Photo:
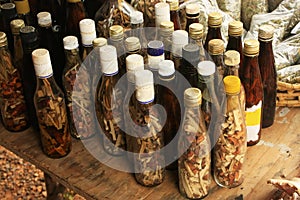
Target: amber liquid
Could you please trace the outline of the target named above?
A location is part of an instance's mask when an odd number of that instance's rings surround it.
[[[213,28],[215,27],[209,27],[208,30],[207,36],[205,41],[204,48],[207,52],[208,50],[208,44],[210,40],[215,39],[222,39],[221,32],[221,28],[219,27]]]
[[[175,11],[171,11],[170,14],[171,20],[174,24],[174,30],[179,30],[181,29],[181,25],[180,21],[179,12],[178,10],[173,10]]]
[[[197,14],[187,14],[186,12],[186,20],[187,18],[186,22],[186,26],[185,29],[188,33],[189,31],[189,26],[193,23],[199,23],[199,13]]]
[[[243,48],[242,43],[241,36],[231,36],[229,35],[228,45],[227,46],[226,51],[230,50],[234,50],[239,52],[240,54],[240,67],[242,67],[243,61]]]

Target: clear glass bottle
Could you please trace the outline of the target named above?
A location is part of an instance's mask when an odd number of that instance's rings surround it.
[[[145,27],[155,27],[155,6],[156,4],[161,2],[161,0],[140,0],[137,5],[137,9],[143,13],[144,15],[144,16],[145,24],[144,22]]]
[[[103,144],[104,150],[108,153],[112,155],[118,156],[124,154],[125,144],[125,136],[123,132],[119,127],[123,127],[123,115],[122,111],[123,95],[124,89],[116,86],[119,79],[118,63],[117,58],[117,51],[115,47],[110,45],[107,45],[100,48],[100,61],[102,70],[102,74],[101,81],[98,86],[96,100],[96,109],[97,117],[101,130],[103,134]]]
[[[156,84],[158,83],[158,77],[159,63],[164,60],[165,60],[164,47],[164,45],[162,41],[155,40],[148,42],[147,55],[147,66],[146,68],[150,70],[153,74],[155,87],[156,88]],[[154,90],[158,91],[156,89]]]
[[[217,72],[219,80],[219,82],[222,82],[223,77],[224,73],[224,49],[224,42],[220,39],[213,39],[209,41],[208,46],[208,52],[211,58],[216,65]]]
[[[258,37],[260,44],[260,50],[258,59],[262,81],[264,94],[263,109],[262,114],[263,112],[262,123],[262,128],[266,128],[270,126],[274,123],[276,105],[277,89],[277,75],[274,56],[272,43],[273,41],[274,27],[270,25],[262,25],[259,29],[259,33]]]
[[[227,47],[226,46],[226,51],[230,50],[234,50],[240,53],[240,66],[242,66],[243,60],[243,46],[242,41],[243,27],[243,23],[239,21],[233,21],[229,23],[228,28],[228,35],[229,37]]]
[[[78,139],[85,139],[94,136],[96,132],[95,121],[93,117],[93,111],[91,110],[93,101],[91,97],[90,82],[88,75],[84,76],[83,73],[86,71],[82,70],[81,75],[80,83],[75,84],[77,88],[84,88],[81,90],[77,89],[73,93],[77,74],[82,64],[79,53],[79,48],[78,39],[74,36],[66,36],[63,40],[66,58],[66,62],[65,67],[63,73],[63,82],[64,90],[66,98],[66,102],[68,114],[68,118],[71,136]]]
[[[199,199],[203,198],[208,195],[210,189],[211,179],[211,160],[210,153],[211,149],[210,145],[210,141],[204,121],[201,110],[201,91],[197,88],[190,88],[185,90],[184,95],[184,100],[185,110],[182,129],[178,144],[178,150],[181,156],[178,161],[179,189],[180,193],[185,197],[191,199]]]
[[[166,60],[170,60],[171,59],[172,43],[172,35],[174,31],[174,23],[170,21],[163,21],[165,22],[161,22],[160,27],[160,41],[162,41],[164,45],[165,58]]]
[[[32,58],[34,65],[35,72],[37,77],[37,86],[34,97],[34,102],[36,110],[39,126],[41,136],[41,140],[44,153],[48,156],[52,158],[60,158],[66,156],[71,150],[71,137],[68,124],[66,107],[63,93],[56,83],[53,74],[51,62],[50,57],[48,50],[44,49],[37,49],[32,52]]]
[[[147,44],[148,42],[145,34],[144,23],[143,13],[139,11],[134,11],[130,16],[130,23],[131,31],[129,32],[131,36],[138,37],[140,41],[143,50],[147,48]]]
[[[185,29],[188,33],[189,29],[189,26],[194,23],[199,23],[200,13],[200,8],[199,4],[188,4],[185,9],[186,13],[186,24]]]
[[[136,181],[140,184],[144,186],[154,186],[159,184],[163,182],[165,176],[165,172],[164,165],[165,164],[164,155],[161,150],[164,145],[161,116],[160,112],[155,105],[155,96],[152,71],[151,73],[149,70],[141,70],[135,72],[136,96],[136,104],[134,108],[131,112],[131,117],[133,120],[135,125],[134,128],[135,140],[133,140],[133,152],[137,154],[134,159],[135,175]]]
[[[259,142],[261,135],[262,116],[263,100],[263,88],[259,66],[258,58],[259,52],[259,42],[254,39],[249,39],[244,41],[244,61],[243,65],[239,70],[239,76],[243,85],[245,90],[246,102],[246,115],[247,137],[247,145],[250,146],[257,144]]]
[[[30,122],[31,125],[36,129],[38,129],[38,122],[35,108],[34,103],[34,92],[35,92],[33,88],[36,88],[36,83],[37,83],[35,74],[34,67],[31,55],[33,51],[39,47],[39,41],[37,32],[35,28],[31,26],[25,26],[20,29],[20,33],[23,51],[23,64],[21,72],[21,76],[23,85],[24,94],[27,106],[28,114]]]
[[[179,30],[181,29],[181,25],[179,11],[179,1],[177,0],[167,0],[167,3],[169,3],[170,9],[170,18],[174,25],[174,30]]]
[[[213,151],[214,155],[213,159],[214,167],[214,178],[217,184],[222,187],[233,188],[239,186],[244,181],[243,174],[243,166],[245,158],[247,147],[247,137],[245,121],[243,111],[240,102],[239,94],[241,86],[240,79],[236,76],[226,76],[224,80],[225,89],[227,97],[227,106],[226,110],[225,121],[222,125],[222,133],[218,139]]]
[[[175,69],[178,70],[182,64],[182,50],[183,46],[187,45],[188,43],[188,32],[187,32],[183,30],[177,30],[173,32],[172,37],[172,50],[171,59],[174,63],[175,65]]]
[[[222,14],[217,12],[211,12],[208,16],[208,31],[205,42],[204,47],[204,49],[208,51],[209,41],[213,39],[222,39],[221,30],[222,23],[223,19]]]
[[[164,142],[167,146],[175,137],[179,130],[181,119],[181,110],[180,106],[179,101],[174,93],[174,91],[178,90],[179,86],[173,61],[169,60],[165,60],[159,63],[159,81],[157,97],[157,103],[163,106],[167,114],[167,118],[162,130],[164,134]],[[168,151],[165,155],[165,160],[168,164],[170,160],[174,161],[165,168],[172,170],[177,169],[177,158],[176,160],[178,154],[177,149],[172,149],[172,152]]]
[[[84,61],[85,59],[93,49],[93,40],[97,37],[96,35],[96,31],[95,24],[94,20],[90,19],[84,19],[79,22],[80,33],[81,35],[81,42],[83,47],[83,51],[81,55],[82,60]]]
[[[32,14],[30,10],[30,8],[28,0],[16,0],[14,1],[19,18],[24,20],[25,24],[29,26],[37,26],[36,19]]]
[[[155,5],[155,25],[156,27],[160,27],[161,22],[166,21],[170,21],[170,7],[168,3],[161,2],[156,4]]]
[[[206,53],[203,46],[203,33],[204,35],[203,29],[203,25],[199,23],[194,23],[189,26],[189,43],[196,44],[199,46],[199,51],[200,61],[202,61],[206,60]]]
[[[19,131],[23,131],[29,127],[29,123],[27,114],[27,110],[22,86],[21,79],[18,69],[13,65],[12,57],[8,48],[7,40],[5,32],[0,32],[0,85],[0,89],[1,115],[3,124],[6,129],[14,132]]]
[[[20,34],[20,29],[26,25],[22,19],[14,19],[16,20],[12,20],[10,24],[12,33],[13,34],[14,50],[13,58],[14,64],[17,68],[19,70],[20,74],[22,74],[21,69],[22,71],[23,59],[23,51],[21,39]]]
[[[144,56],[144,55],[142,51],[140,41],[138,37],[130,37],[126,38],[125,42],[126,52],[127,57],[128,55],[137,54]]]

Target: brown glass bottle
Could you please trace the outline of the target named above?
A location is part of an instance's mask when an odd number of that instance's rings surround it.
[[[37,4],[37,12],[49,12],[51,15],[53,25],[59,25],[60,27],[64,27],[65,23],[65,19],[66,13],[65,14],[66,9],[65,8],[66,4],[66,0],[60,0],[62,1],[54,0],[39,0]]]
[[[263,87],[264,95],[263,112],[262,110],[263,115],[262,120],[262,128],[266,128],[270,126],[274,123],[276,105],[277,87],[277,75],[275,66],[275,62],[272,45],[274,30],[273,26],[269,25],[262,25],[259,30],[260,53],[258,58]]]
[[[240,66],[242,66],[243,60],[243,48],[242,41],[243,27],[243,23],[239,21],[233,21],[229,23],[228,32],[229,40],[228,38],[228,43],[226,49],[226,51],[230,50],[234,50],[238,52],[239,52],[240,56]]]
[[[205,42],[204,47],[204,49],[208,51],[208,44],[210,40],[215,39],[222,39],[221,30],[222,22],[223,18],[221,14],[217,12],[211,12],[208,16],[208,31]]]
[[[30,10],[30,8],[28,0],[15,0],[14,2],[16,6],[17,13],[19,18],[24,20],[25,24],[29,26],[36,26],[37,24],[36,19],[37,18],[33,16]]]
[[[20,34],[22,43],[23,53],[23,64],[21,72],[21,77],[23,82],[23,86],[25,98],[27,106],[30,123],[35,129],[38,129],[38,123],[37,121],[36,112],[33,100],[34,96],[34,92],[35,92],[33,88],[36,88],[36,79],[31,53],[36,49],[39,47],[39,42],[37,33],[35,28],[31,26],[26,26],[20,29]]]
[[[174,31],[174,23],[170,21],[163,21],[165,22],[161,22],[160,27],[160,40],[163,42],[164,46],[165,59],[167,60],[171,59],[172,41],[172,35]]]
[[[14,49],[13,60],[15,65],[18,69],[20,73],[21,74],[22,74],[21,69],[22,71],[23,59],[23,51],[21,39],[20,34],[20,29],[26,25],[22,19],[14,19],[16,20],[12,20],[10,24],[11,26],[11,30],[13,35]]]
[[[189,26],[189,43],[196,44],[199,46],[199,54],[200,58],[199,59],[200,61],[204,61],[206,58],[206,53],[203,46],[203,25],[199,23],[194,23]]]
[[[170,6],[170,20],[173,22],[174,26],[174,30],[180,30],[181,28],[180,18],[179,13],[179,1],[177,0],[167,0],[167,4],[168,2]]]
[[[187,22],[186,16],[186,12],[184,8],[182,7],[183,5],[181,4],[184,4],[185,0],[179,0],[179,15],[181,27],[180,29],[184,30],[186,26],[186,20]]]
[[[199,23],[200,12],[200,8],[198,4],[188,4],[185,9],[186,13],[186,24],[185,29],[188,33],[189,29],[189,26],[194,23]]]
[[[223,82],[222,81],[224,72],[224,62],[223,58],[224,50],[224,42],[220,39],[213,39],[209,41],[208,46],[208,52],[212,59],[215,64],[216,64],[218,77],[219,81]]]
[[[258,59],[259,51],[259,42],[254,39],[249,39],[244,41],[244,62],[243,66],[239,70],[239,76],[243,85],[245,90],[246,100],[246,115],[247,137],[247,145],[249,146],[257,144],[259,142],[261,135],[262,110],[263,104],[263,87],[260,72]]]
[[[79,23],[80,32],[81,36],[81,41],[83,48],[83,52],[82,50],[81,57],[81,58],[83,62],[93,49],[93,40],[97,37],[96,35],[96,31],[95,24],[94,20],[90,19],[82,19]],[[91,73],[93,73],[92,71]]]

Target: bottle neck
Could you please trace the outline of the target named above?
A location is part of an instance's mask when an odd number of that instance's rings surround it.
[[[226,66],[225,64],[224,69],[225,69],[224,72],[224,77],[231,75],[235,76],[239,76],[239,65],[233,66]]]
[[[213,55],[210,54],[211,57],[213,61],[216,65],[217,67],[220,66],[224,66],[223,54]]]
[[[227,46],[227,50],[235,50],[239,52],[241,55],[243,47],[242,46],[242,41],[241,36],[233,36],[229,35],[228,45]]]
[[[75,65],[73,64],[78,63],[80,66],[81,62],[79,51],[79,48],[75,48],[77,49],[67,50],[65,50],[66,60],[66,66],[71,65]]]
[[[273,52],[273,46],[272,44],[273,40],[265,40],[259,39],[260,45],[260,55],[265,56],[267,56],[274,57]]]

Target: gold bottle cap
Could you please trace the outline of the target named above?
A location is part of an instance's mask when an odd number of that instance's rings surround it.
[[[107,45],[107,39],[103,37],[97,37],[99,38],[95,38],[93,41],[93,45],[94,49],[96,47],[101,47]]]
[[[271,25],[262,25],[262,27],[261,25],[259,29],[259,33],[258,35],[259,39],[267,40],[271,40],[273,38],[274,30],[275,30],[273,26]]]
[[[115,39],[120,38],[124,35],[124,30],[122,26],[118,25],[114,25],[110,27],[109,30],[110,36],[112,39],[117,38]]]
[[[179,9],[179,1],[177,0],[168,0],[165,2],[169,3],[170,7],[170,11],[175,11]]]
[[[249,39],[244,41],[244,55],[249,56],[257,56],[259,53],[259,41],[255,39]]]
[[[28,0],[15,0],[14,3],[16,5],[16,9],[18,14],[25,14],[30,12],[30,8]]]
[[[189,27],[189,34],[191,38],[196,40],[202,38],[203,38],[203,33],[204,33],[203,29],[203,25],[199,23],[192,23]]]
[[[184,103],[186,107],[195,107],[201,105],[202,101],[202,97],[201,90],[197,88],[189,88],[184,91]]]
[[[229,50],[225,52],[224,57],[224,61],[225,65],[230,66],[236,66],[240,64],[240,53],[237,51],[233,50]]]
[[[229,23],[228,34],[231,36],[241,36],[243,33],[243,23],[239,21],[233,21]]]
[[[240,91],[241,86],[241,82],[239,78],[240,77],[234,76],[227,76],[223,79],[225,90],[225,92],[228,94],[238,94]]]
[[[128,37],[125,41],[125,45],[126,49],[130,52],[135,51],[141,49],[141,45],[139,39],[140,38],[134,37]]]
[[[81,0],[67,0],[68,3],[74,3],[81,2]]]
[[[20,33],[20,29],[25,26],[25,22],[21,19],[14,19],[16,20],[12,20],[10,23],[11,30],[13,35],[19,35]]]
[[[0,47],[6,46],[8,44],[7,41],[7,37],[5,33],[4,32],[0,32]]]
[[[210,55],[219,55],[224,53],[224,44],[223,40],[219,39],[213,39],[209,41],[208,46],[208,51]]]
[[[220,27],[222,24],[223,18],[221,13],[217,12],[211,12],[208,16],[208,26],[213,27]]]
[[[163,21],[162,23],[161,21],[160,27],[160,31],[162,36],[171,36],[174,31],[174,23],[170,21]]]
[[[199,4],[195,3],[190,4],[186,5],[186,13],[192,15],[194,15],[200,13],[200,8]]]

